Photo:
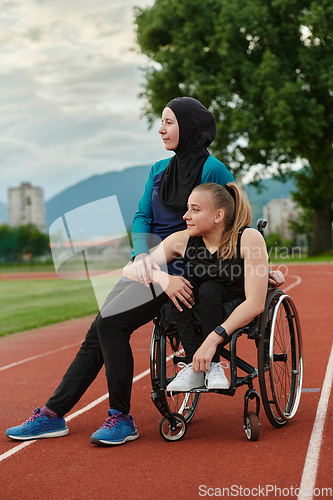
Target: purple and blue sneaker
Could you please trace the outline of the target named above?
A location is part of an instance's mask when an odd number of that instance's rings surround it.
[[[23,440],[21,441],[43,438],[61,437],[67,435],[69,431],[66,425],[65,420],[63,417],[48,418],[48,417],[40,413],[40,409],[38,406],[34,411],[32,416],[22,424],[18,426],[7,429],[5,433],[7,437],[16,440]]]
[[[118,445],[138,438],[139,435],[134,424],[133,418],[130,414],[128,419],[120,412],[117,410],[111,409],[107,411],[109,416],[106,420],[102,427],[92,434],[90,441],[92,444],[113,445]]]

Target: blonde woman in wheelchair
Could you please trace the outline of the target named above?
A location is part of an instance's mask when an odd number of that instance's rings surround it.
[[[252,216],[251,208],[241,188],[234,183],[222,186],[210,182],[195,187],[188,200],[188,209],[184,216],[187,226],[186,230],[175,233],[167,238],[150,253],[152,258],[159,266],[164,261],[169,262],[179,255],[184,258],[186,277],[172,276],[160,270],[154,270],[151,281],[161,286],[173,302],[178,333],[186,354],[186,363],[176,377],[167,387],[167,391],[188,391],[205,385],[209,389],[225,389],[230,386],[216,351],[219,344],[225,344],[234,331],[247,324],[264,310],[269,275],[267,250],[263,237],[257,230],[249,227]],[[197,342],[191,312],[194,302],[198,306],[200,314],[204,339],[200,347]],[[124,276],[132,280],[136,280],[131,264],[124,269]],[[226,317],[225,304],[233,304],[234,310]]]

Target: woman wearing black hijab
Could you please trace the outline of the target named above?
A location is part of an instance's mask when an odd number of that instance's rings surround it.
[[[231,173],[224,164],[209,154],[207,149],[215,138],[216,132],[216,124],[214,115],[205,108],[202,103],[193,98],[187,97],[179,97],[170,101],[166,106],[162,115],[162,124],[159,131],[166,150],[175,152],[174,157],[159,161],[153,165],[146,184],[144,193],[140,201],[133,222],[132,236],[133,242],[133,257],[135,261],[136,276],[143,283],[148,284],[146,271],[154,265],[148,256],[148,247],[156,245],[156,238],[153,238],[153,244],[149,241],[152,233],[162,240],[170,234],[185,229],[186,225],[183,219],[189,194],[196,185],[208,182],[212,182],[223,185],[234,180]],[[183,271],[180,265],[169,266],[169,272],[173,274],[179,274]],[[142,262],[142,257],[146,257],[146,261]]]

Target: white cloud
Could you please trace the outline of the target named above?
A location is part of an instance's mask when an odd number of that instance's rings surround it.
[[[0,99],[0,200],[5,201],[7,197],[6,189],[27,181],[44,188],[47,199],[71,184],[96,173],[102,173],[134,165],[150,164],[160,158],[167,156],[157,132],[157,125],[150,131],[146,121],[140,118],[140,108],[142,104],[138,97],[142,76],[139,69],[146,60],[134,50],[135,42],[133,6],[152,4],[153,0],[129,0],[125,2],[105,0],[56,0],[18,0],[0,2],[0,84],[2,91]]]

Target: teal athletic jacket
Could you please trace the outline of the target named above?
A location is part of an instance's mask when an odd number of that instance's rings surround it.
[[[167,158],[159,161],[154,164],[151,169],[145,187],[144,193],[138,204],[138,208],[134,216],[132,232],[133,248],[132,258],[141,253],[148,253],[149,247],[154,246],[161,240],[162,240],[172,233],[186,229],[186,224],[182,217],[186,211],[174,212],[167,209],[161,204],[158,193],[159,185],[162,175],[169,163],[171,158]],[[212,182],[223,185],[229,182],[234,182],[233,176],[227,167],[221,162],[212,156],[209,156],[204,164],[201,179],[201,183]],[[149,243],[150,235],[157,235],[159,239]]]

